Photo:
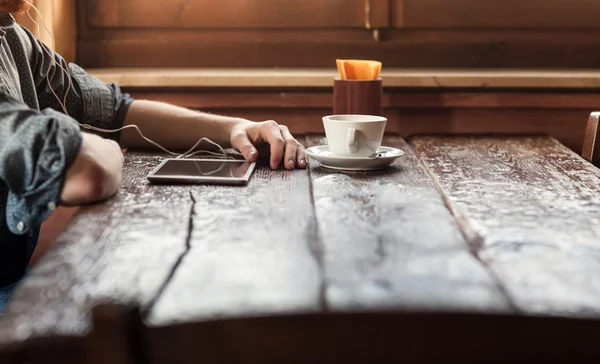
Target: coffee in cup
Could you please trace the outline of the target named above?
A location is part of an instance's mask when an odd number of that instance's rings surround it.
[[[323,122],[326,136],[330,152],[341,157],[367,157],[372,155],[377,152],[381,145],[385,130],[387,119],[381,116],[354,114],[342,114],[340,115],[331,115],[323,117]]]

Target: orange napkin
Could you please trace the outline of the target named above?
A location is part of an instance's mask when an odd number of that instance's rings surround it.
[[[379,77],[382,66],[382,63],[378,61],[368,60],[347,60],[337,59],[336,62],[340,79],[345,80],[375,80]]]

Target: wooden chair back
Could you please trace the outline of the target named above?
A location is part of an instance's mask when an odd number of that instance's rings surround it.
[[[597,166],[600,166],[600,139],[599,141],[600,133],[600,112],[592,112],[589,116],[585,132],[583,145],[581,154],[583,158]]]

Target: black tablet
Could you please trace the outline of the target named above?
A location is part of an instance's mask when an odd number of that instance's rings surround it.
[[[210,184],[243,185],[249,181],[257,163],[240,160],[200,159],[181,159],[167,159],[163,161],[153,170],[147,176],[148,180],[155,183],[182,184]]]

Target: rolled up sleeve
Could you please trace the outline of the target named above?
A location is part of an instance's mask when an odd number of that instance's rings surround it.
[[[122,93],[119,85],[115,83],[110,84],[106,84],[102,82],[88,73],[76,64],[70,64],[69,67],[72,79],[79,89],[81,94],[83,110],[81,120],[83,122],[103,129],[112,130],[118,129],[122,127],[128,110],[134,99],[128,94]],[[118,141],[120,133],[116,132],[114,133],[99,133],[103,136]]]
[[[68,116],[50,109],[40,112],[4,94],[0,94],[0,161],[0,178],[8,190],[6,221],[9,229],[13,234],[21,235],[39,227],[59,202],[66,171],[77,155],[82,141],[81,132],[77,124]]]
[[[40,103],[40,109],[50,108],[60,112],[64,112],[63,103],[69,116],[81,123],[108,130],[114,130],[122,127],[130,105],[135,100],[128,94],[122,92],[120,86],[115,83],[107,84],[87,72],[75,63],[68,64],[62,57],[51,50],[44,44],[38,40],[27,30],[22,28],[23,36],[27,38],[31,47],[28,52],[34,80],[35,80],[38,99]],[[118,141],[120,132],[95,132],[104,137]],[[49,75],[51,87],[47,84]],[[68,77],[64,72],[68,70]]]

